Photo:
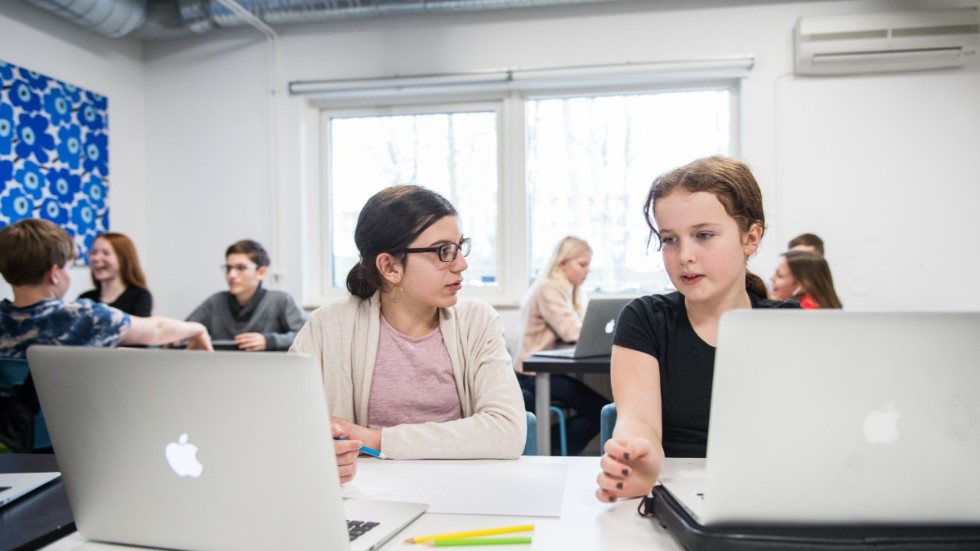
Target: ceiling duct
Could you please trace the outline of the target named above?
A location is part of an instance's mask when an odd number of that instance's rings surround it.
[[[142,27],[146,20],[147,13],[146,0],[26,0],[29,2],[56,14],[96,33],[111,38],[117,38],[125,36]]]
[[[26,0],[104,36],[117,38],[133,34],[137,37],[151,39],[191,33],[204,33],[216,28],[247,25],[245,18],[233,12],[216,0]],[[268,25],[279,25],[409,15],[469,12],[568,5],[596,4],[622,0],[237,0],[243,8]]]

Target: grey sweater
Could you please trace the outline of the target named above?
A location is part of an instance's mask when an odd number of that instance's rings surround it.
[[[218,292],[208,298],[189,315],[187,320],[199,322],[206,326],[213,340],[233,339],[238,334],[251,332],[260,333],[265,337],[267,350],[287,350],[306,321],[307,315],[289,294],[281,291],[260,288],[247,305],[239,308],[231,302],[237,300],[227,291]]]

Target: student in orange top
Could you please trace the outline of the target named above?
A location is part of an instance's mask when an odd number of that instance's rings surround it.
[[[828,308],[842,308],[841,302],[837,296],[828,263],[823,256],[815,252],[800,250],[790,250],[782,255],[774,273],[770,279],[772,286],[772,298],[782,300],[792,299],[800,301],[802,307],[807,309]]]

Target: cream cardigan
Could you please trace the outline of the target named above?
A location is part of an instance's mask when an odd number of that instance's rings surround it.
[[[523,361],[534,352],[554,348],[561,343],[574,343],[578,340],[582,326],[582,320],[572,304],[571,289],[553,279],[545,279],[533,287],[525,305],[523,337],[514,362],[514,369],[524,374]]]
[[[512,459],[521,456],[526,438],[526,420],[522,395],[506,349],[503,326],[496,311],[487,303],[471,299],[461,300],[453,307],[439,310],[439,324],[452,364],[463,413],[463,419],[439,423],[433,422],[399,425],[382,429],[382,451],[394,459]],[[321,363],[324,389],[331,415],[341,417],[361,426],[367,426],[369,398],[380,333],[380,301],[377,293],[369,299],[353,297],[323,306],[312,313],[308,321],[298,334],[290,351],[311,355]]]

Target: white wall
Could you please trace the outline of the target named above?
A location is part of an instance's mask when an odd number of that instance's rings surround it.
[[[799,78],[792,75],[792,30],[798,16],[863,11],[890,11],[938,2],[869,0],[841,2],[760,3],[728,7],[676,8],[688,4],[641,2],[468,14],[367,20],[282,27],[276,89],[291,80],[457,72],[494,68],[521,68],[702,58],[753,53],[757,62],[742,87],[740,149],[762,185],[771,228],[752,269],[767,278],[788,238],[802,231],[813,231],[827,238],[828,254],[845,306],[858,309],[980,309],[980,296],[945,281],[965,282],[980,269],[976,232],[965,209],[980,200],[980,170],[975,160],[980,137],[980,63],[964,69],[877,76]],[[281,97],[275,101],[275,121],[270,120],[269,49],[259,33],[242,27],[185,39],[145,43],[145,149],[120,162],[124,139],[143,140],[144,134],[117,134],[118,108],[134,90],[107,89],[117,75],[96,73],[95,82],[74,80],[110,94],[114,194],[126,166],[145,166],[145,197],[113,195],[113,225],[124,232],[123,215],[144,221],[146,239],[140,244],[160,313],[182,317],[224,282],[217,270],[225,246],[237,239],[250,236],[269,245],[282,289],[302,294],[302,146],[296,99]],[[98,40],[76,30],[65,44],[61,34],[32,29],[28,37],[43,50],[80,49],[73,70],[49,60],[34,61],[35,68],[62,79],[102,67],[106,60],[88,54]],[[10,59],[6,37],[0,47],[0,56],[30,66],[30,59]],[[977,5],[977,0],[951,0],[943,5]],[[13,24],[0,16],[0,35]]]
[[[147,250],[149,229],[146,220],[145,102],[143,48],[139,41],[105,39],[24,2],[5,1],[0,19],[0,59],[5,61],[99,93],[108,97],[109,117],[109,180],[110,222],[112,229],[129,235],[140,250]],[[87,268],[73,270],[73,281],[68,296],[73,297],[92,287]],[[162,282],[168,275],[149,271],[147,275],[151,283]],[[6,282],[0,278],[0,297],[8,298],[12,296]]]

